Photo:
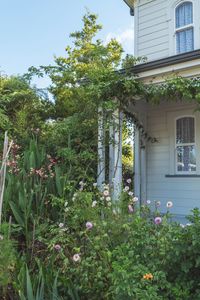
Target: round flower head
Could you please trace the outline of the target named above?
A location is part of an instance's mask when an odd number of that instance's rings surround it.
[[[97,203],[97,201],[93,201],[92,203],[92,207],[95,207]]]
[[[124,190],[125,192],[129,191],[129,186],[125,186]]]
[[[161,224],[162,220],[162,218],[161,217],[157,217],[154,219],[154,223],[157,225]]]
[[[3,235],[0,235],[0,240],[3,240]]]
[[[73,259],[74,262],[79,262],[80,260],[81,259],[79,254],[74,254],[72,259]]]
[[[97,187],[97,183],[93,183],[93,187],[97,188],[95,187]]]
[[[56,251],[60,251],[61,250],[61,246],[58,244],[57,243],[54,247],[54,248]]]
[[[147,200],[146,203],[148,205],[152,204],[151,203],[151,200]]]
[[[104,190],[103,194],[105,197],[109,196],[109,191],[108,190]]]
[[[86,228],[89,230],[93,228],[93,224],[90,222],[86,222]]]
[[[129,204],[128,207],[128,211],[129,213],[133,213],[134,211],[134,210],[132,206],[132,205]]]
[[[129,191],[131,192],[128,192],[129,197],[130,196],[133,196],[133,192]]]
[[[137,202],[138,201],[138,197],[134,197],[132,200],[134,201],[132,202]]]
[[[174,204],[170,201],[168,201],[166,205],[168,207],[166,208],[171,208],[173,205]]]
[[[161,203],[160,201],[155,201],[155,203],[156,207],[160,207]]]
[[[132,181],[130,178],[126,180],[126,181],[129,185]]]
[[[64,227],[64,223],[59,223],[59,227],[62,228]]]
[[[106,198],[107,203],[108,202],[111,201],[111,197],[109,196],[107,197]]]

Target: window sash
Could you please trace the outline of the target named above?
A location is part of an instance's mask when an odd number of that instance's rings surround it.
[[[195,134],[195,118],[190,116],[186,117],[184,117],[176,119],[175,142],[175,157],[176,171],[177,173],[186,174],[196,173],[197,169],[196,139]]]
[[[193,15],[193,3],[188,1],[181,4],[177,7],[176,6],[175,15],[175,26],[176,46],[176,52],[177,54],[192,51],[194,50],[194,36]]]

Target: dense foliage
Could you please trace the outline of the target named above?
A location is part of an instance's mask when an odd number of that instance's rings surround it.
[[[0,77],[0,132],[7,130],[14,142],[9,158],[3,206],[3,222],[0,228],[0,299],[19,300],[111,299],[155,299],[194,300],[199,299],[200,291],[199,283],[200,267],[199,250],[200,212],[195,208],[187,226],[172,222],[169,210],[172,203],[168,202],[165,215],[161,215],[158,203],[148,201],[139,208],[138,200],[132,193],[133,188],[130,178],[130,147],[125,144],[131,127],[124,122],[124,142],[125,186],[119,202],[111,201],[112,188],[105,184],[103,192],[99,192],[96,186],[97,144],[97,121],[98,107],[101,105],[108,125],[116,108],[123,109],[139,128],[143,129],[139,121],[128,110],[129,104],[140,98],[158,104],[161,98],[169,100],[176,95],[177,100],[199,101],[200,90],[198,79],[173,78],[160,85],[152,86],[144,86],[132,73],[130,66],[137,61],[129,56],[121,63],[122,48],[114,39],[106,45],[94,38],[101,27],[96,22],[96,16],[88,13],[83,19],[83,29],[72,34],[75,46],[66,48],[66,57],[55,58],[55,65],[31,69],[24,77]],[[53,101],[49,101],[44,93],[31,86],[29,81],[33,75],[42,76],[48,74],[52,82],[49,90],[53,96]],[[120,67],[124,67],[123,71],[118,72]]]
[[[17,145],[13,146],[14,155],[9,163],[4,206],[3,223],[1,227],[0,244],[0,290],[5,299],[26,299],[30,300],[55,299],[127,299],[198,299],[200,291],[198,278],[200,274],[198,237],[200,228],[200,212],[196,209],[190,219],[190,224],[182,225],[171,222],[170,208],[173,204],[168,201],[165,215],[161,215],[159,211],[160,203],[147,201],[139,210],[138,201],[131,191],[131,180],[128,179],[119,204],[111,203],[111,188],[106,184],[102,193],[98,192],[96,185],[82,181],[75,183],[67,181],[67,174],[63,173],[62,162],[50,157],[33,139],[28,150],[16,157]]]

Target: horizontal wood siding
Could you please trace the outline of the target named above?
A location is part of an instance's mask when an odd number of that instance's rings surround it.
[[[167,6],[168,2],[164,0],[155,0],[149,1],[143,0],[139,2],[137,9],[137,21],[136,19],[137,27],[137,37],[136,41],[137,45],[137,51],[136,56],[143,56],[147,57],[148,61],[154,60],[170,56],[169,55],[169,29],[167,20],[167,16],[168,8]]]
[[[166,203],[168,201],[173,201],[174,205],[171,212],[177,215],[188,215],[191,209],[195,207],[200,207],[200,178],[179,178],[181,177],[169,178],[164,176],[170,173],[170,140],[168,129],[168,123],[167,114],[170,112],[193,108],[195,107],[191,105],[175,104],[168,104],[169,105],[160,106],[159,108],[153,107],[147,110],[147,129],[150,135],[158,139],[158,143],[148,143],[147,148],[147,199],[154,201],[154,200],[158,200],[162,202],[161,209],[163,212],[167,212]]]

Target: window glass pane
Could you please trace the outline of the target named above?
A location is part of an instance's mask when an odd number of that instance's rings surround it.
[[[192,117],[183,117],[185,118],[178,119],[176,122],[176,143],[179,144],[190,143],[194,143],[195,141],[195,125],[194,118]]]
[[[193,28],[191,28],[177,32],[176,33],[176,49],[177,53],[182,53],[194,50],[194,39]]]
[[[195,146],[178,146],[177,149],[177,170],[179,171],[183,171],[187,172],[192,171],[196,171],[196,159]]]
[[[186,2],[180,5],[176,8],[176,28],[179,28],[193,23],[193,7],[191,2]]]

